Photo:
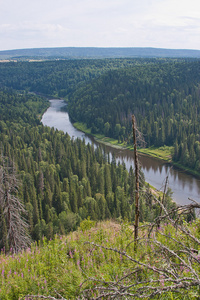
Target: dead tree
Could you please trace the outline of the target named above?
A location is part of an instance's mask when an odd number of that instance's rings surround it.
[[[93,277],[89,277],[83,283],[82,289],[83,299],[91,299],[95,300],[104,299],[157,299],[161,296],[164,299],[172,298],[174,294],[179,296],[179,299],[199,299],[199,295],[200,277],[199,273],[200,263],[199,251],[200,243],[199,237],[194,234],[193,226],[191,226],[182,220],[195,209],[200,209],[200,204],[192,200],[193,203],[182,206],[177,206],[170,210],[166,209],[162,202],[155,198],[161,207],[163,214],[155,219],[154,222],[141,226],[141,232],[143,232],[143,236],[138,242],[139,255],[137,257],[129,251],[127,247],[123,249],[119,249],[92,242],[86,242],[94,247],[116,253],[132,264],[132,269],[129,265],[129,267],[122,277],[107,281],[103,279],[98,279]],[[86,281],[91,283],[90,289],[83,287]],[[143,251],[143,259],[139,258]],[[161,229],[157,230],[158,222]],[[174,219],[174,213],[178,216]],[[148,245],[150,250],[146,250]],[[95,292],[96,296],[91,294]]]
[[[26,212],[23,205],[18,197],[18,193],[19,183],[17,179],[17,176],[13,162],[6,158],[1,155],[0,162],[0,200],[1,214],[0,219],[2,224],[0,225],[6,227],[4,231],[1,234],[0,238],[1,246],[5,247],[5,242],[13,252],[17,252],[28,247],[30,244],[30,238],[28,234],[28,225],[25,219]]]
[[[168,176],[167,176],[165,181],[164,192],[163,190],[163,195],[161,203],[164,205],[165,198],[167,187],[168,180]],[[163,208],[162,207],[161,205],[160,210],[160,214],[159,215],[161,216]],[[157,226],[159,229],[160,223],[158,220]]]
[[[134,233],[135,247],[137,242],[138,236],[139,218],[139,165],[137,151],[137,145],[136,130],[136,126],[135,117],[136,116],[132,115],[132,124],[133,134],[134,152],[135,170],[136,188],[135,205],[135,219],[134,228],[135,228]]]

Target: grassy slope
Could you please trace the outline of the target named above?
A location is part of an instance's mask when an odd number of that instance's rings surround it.
[[[0,260],[0,272],[2,275],[0,282],[0,299],[17,299],[28,294],[36,295],[39,294],[56,296],[55,290],[67,299],[75,299],[79,295],[81,288],[81,283],[83,283],[87,276],[102,278],[106,280],[111,280],[122,274],[125,267],[121,261],[117,254],[111,255],[102,251],[96,250],[94,246],[90,245],[85,245],[84,242],[88,241],[92,241],[110,246],[114,244],[120,246],[121,243],[127,243],[125,236],[120,225],[112,222],[99,223],[96,227],[93,221],[86,221],[86,225],[82,225],[82,230],[77,231],[70,234],[66,237],[58,237],[47,243],[44,239],[42,248],[34,244],[32,248],[18,255],[6,256],[1,253]],[[91,286],[90,282],[84,284],[84,288]],[[90,227],[90,224],[95,227],[89,230],[84,230]]]
[[[47,243],[44,239],[42,246],[33,245],[31,249],[19,254],[5,256],[2,252],[0,256],[0,272],[2,275],[0,281],[0,299],[22,299],[26,295],[50,295],[56,298],[56,292],[60,294],[67,299],[89,299],[87,298],[81,298],[82,291],[87,288],[92,292],[92,296],[96,296],[95,287],[102,281],[118,281],[118,279],[133,271],[137,265],[119,253],[97,247],[91,244],[85,244],[89,241],[108,248],[110,247],[125,251],[126,253],[142,263],[156,267],[163,267],[163,254],[159,254],[150,244],[140,242],[137,253],[134,254],[133,229],[130,225],[125,223],[121,225],[112,221],[109,221],[96,224],[90,220],[86,220],[81,223],[81,228],[76,232],[71,233],[65,237],[57,237]],[[143,267],[140,266],[139,277],[131,276],[130,281],[125,279],[123,284],[128,284],[136,282],[137,280],[154,279],[158,276],[154,269],[148,270]],[[159,229],[167,236],[178,238],[178,231],[166,224]],[[182,267],[176,272],[181,276],[190,276],[187,269]],[[189,226],[192,231],[197,230],[198,224],[193,223]],[[161,299],[174,299],[171,293],[166,295]],[[174,242],[167,240],[166,245],[174,247]],[[165,243],[166,238],[160,234],[160,241]],[[144,236],[146,228],[142,231],[140,230],[140,237]],[[187,291],[187,296],[180,299],[193,299],[188,296]],[[94,280],[85,280],[89,277]],[[191,244],[189,245],[194,248],[196,246]],[[184,242],[183,236],[180,241]],[[196,271],[199,272],[198,265]]]

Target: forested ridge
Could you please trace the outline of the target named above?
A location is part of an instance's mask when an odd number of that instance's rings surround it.
[[[68,101],[68,108],[71,118],[76,121],[85,123],[94,133],[100,133],[118,140],[127,144],[132,144],[131,129],[131,115],[135,114],[139,129],[143,134],[148,147],[153,146],[157,147],[165,145],[174,147],[173,161],[198,172],[200,171],[199,155],[200,151],[199,140],[199,115],[200,105],[199,101],[200,95],[199,89],[200,77],[199,67],[200,63],[198,59],[127,59],[88,59],[36,62],[0,63],[0,86],[35,92],[56,97],[65,97]]]
[[[22,60],[35,60],[39,59],[44,60],[51,59],[67,59],[78,58],[76,59],[85,58],[105,58],[134,57],[144,58],[151,57],[191,57],[195,58],[200,57],[200,50],[174,49],[169,49],[146,47],[125,47],[127,48],[121,47],[120,48],[114,47],[102,47],[104,48],[96,47],[60,47],[58,48],[40,48],[26,49],[8,50],[0,51],[0,59],[10,59],[19,61]]]
[[[138,128],[143,134],[148,147],[153,146],[158,147],[166,145],[176,147],[173,156],[173,160],[194,170],[200,172],[200,163],[199,159],[200,149],[200,113],[200,63],[198,60],[193,62],[176,62],[156,63],[140,66],[135,66],[118,70],[110,71],[77,90],[70,95],[68,109],[73,118],[78,121],[87,124],[87,128],[91,128],[92,133],[101,133],[105,135],[116,139],[127,144],[132,144],[131,127],[131,114],[136,116]]]
[[[65,233],[76,228],[80,221],[90,216],[94,220],[113,218],[126,218],[130,220],[134,220],[134,177],[133,170],[127,171],[123,165],[116,165],[115,160],[110,163],[102,149],[83,144],[80,140],[71,140],[67,134],[45,127],[40,123],[39,118],[48,106],[48,102],[43,98],[30,93],[34,91],[38,93],[59,96],[63,95],[67,98],[69,113],[74,119],[87,124],[91,128],[93,133],[103,133],[126,143],[132,143],[130,115],[135,114],[138,126],[143,133],[148,146],[175,145],[174,159],[199,171],[199,123],[199,60],[191,60],[117,59],[118,60],[86,60],[54,61],[35,63],[28,62],[0,64],[1,106],[1,131],[0,138],[2,155],[13,160],[23,185],[19,187],[18,194],[28,212],[28,221],[30,225],[30,233],[32,238],[38,240],[45,234],[49,239],[56,233]],[[140,220],[151,220],[160,212],[151,197],[141,196],[140,205]],[[141,189],[145,189],[143,176],[141,178]],[[19,89],[18,93],[11,89]],[[153,207],[149,212],[148,206]]]
[[[70,139],[69,135],[54,129],[42,126],[36,115],[48,106],[48,102],[40,97],[26,93],[21,94],[6,89],[0,92],[1,101],[0,136],[1,154],[13,161],[21,184],[18,188],[17,195],[26,208],[30,234],[33,240],[40,240],[44,235],[50,240],[56,233],[64,234],[77,228],[81,220],[89,217],[93,220],[102,220],[111,218],[134,219],[134,203],[135,199],[134,174],[132,167],[128,173],[124,165],[116,165],[115,158],[109,163],[108,158],[101,148],[95,148],[91,145],[85,145],[85,141]],[[159,206],[154,202],[153,197],[141,194],[140,211],[140,220],[152,220],[159,212]],[[5,241],[5,232],[1,232],[1,247],[5,246],[2,241]],[[146,190],[142,173],[141,175],[141,189]],[[167,205],[172,205],[168,197],[166,197]],[[1,214],[1,222],[3,222],[3,214]],[[149,212],[149,206],[153,209]]]
[[[53,95],[59,97],[66,97],[71,92],[79,86],[99,76],[109,70],[121,68],[131,65],[147,63],[151,62],[151,59],[147,60],[139,59],[111,59],[99,60],[95,59],[91,60],[89,59],[85,60],[65,60],[57,61],[35,62],[20,62],[0,63],[0,87],[8,86],[7,87],[19,90],[24,90],[42,93],[46,95]]]
[[[71,115],[74,119],[86,123],[94,133],[100,132],[132,144],[130,116],[135,113],[139,128],[143,133],[148,144],[158,146],[163,144],[175,146],[174,159],[187,163],[191,161],[191,146],[194,150],[193,167],[198,170],[199,132],[199,61],[139,60],[126,60],[107,61],[80,61],[81,68],[78,61],[62,62],[0,64],[0,167],[0,270],[2,277],[0,284],[0,295],[2,299],[42,298],[55,299],[97,299],[114,297],[118,299],[128,298],[137,299],[194,299],[199,298],[200,271],[199,246],[200,227],[199,218],[195,219],[194,209],[200,207],[197,202],[179,208],[170,198],[170,190],[165,190],[164,195],[156,193],[146,184],[143,173],[139,171],[139,239],[133,239],[136,189],[135,174],[132,167],[127,171],[124,164],[116,164],[115,157],[111,160],[101,147],[95,147],[79,139],[71,139],[67,133],[43,126],[40,121],[41,115],[49,106],[47,99],[31,92],[66,97]],[[14,234],[18,230],[18,241],[21,236],[21,244],[14,241]],[[30,244],[30,240],[35,241],[29,249],[19,252]],[[10,228],[19,221],[22,227]],[[79,230],[66,236],[70,231]]]

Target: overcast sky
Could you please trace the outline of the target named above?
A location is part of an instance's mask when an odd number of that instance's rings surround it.
[[[177,49],[200,49],[200,0],[94,0],[0,0],[0,50],[49,47],[153,47]]]

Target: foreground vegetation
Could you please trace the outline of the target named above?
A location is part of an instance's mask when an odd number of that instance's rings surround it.
[[[1,300],[44,298],[45,296],[50,299],[108,299],[112,296],[117,299],[150,299],[195,299],[199,298],[200,270],[199,254],[200,240],[200,225],[198,220],[187,223],[181,215],[184,211],[188,219],[189,215],[188,207],[166,213],[164,206],[162,218],[157,218],[154,223],[145,223],[140,228],[140,234],[136,249],[133,237],[133,227],[127,222],[120,222],[107,221],[96,223],[89,218],[81,223],[78,231],[71,233],[66,236],[56,236],[48,243],[44,237],[39,244],[33,244],[29,249],[18,254],[6,255],[2,252],[0,258],[0,271],[2,275],[0,282],[0,296]],[[177,214],[176,222],[171,218]],[[192,205],[189,210],[193,209]]]
[[[114,297],[120,299],[132,297],[145,299],[159,297],[166,299],[192,299],[199,296],[199,220],[194,221],[194,206],[179,209],[170,199],[170,190],[165,192],[165,197],[153,194],[150,187],[146,185],[144,176],[141,171],[139,187],[140,233],[137,243],[133,239],[133,229],[132,225],[135,215],[135,175],[132,168],[126,171],[125,164],[116,164],[114,155],[111,161],[101,147],[95,148],[84,141],[71,139],[68,135],[52,128],[45,127],[39,122],[39,117],[49,104],[45,99],[29,93],[28,90],[35,89],[46,94],[50,86],[49,92],[57,95],[69,97],[72,113],[74,102],[73,97],[86,88],[78,90],[86,81],[106,73],[108,69],[123,68],[125,64],[131,66],[130,71],[110,72],[104,76],[114,80],[133,73],[133,65],[142,62],[137,60],[117,60],[105,62],[94,61],[91,65],[87,61],[49,62],[43,65],[33,64],[34,81],[28,64],[10,64],[1,66],[5,76],[0,77],[0,84],[27,90],[17,92],[4,87],[0,91],[0,144],[1,148],[0,167],[0,248],[2,248],[0,259],[0,299],[8,299],[33,298],[38,296],[65,299],[97,299]],[[164,126],[165,119],[160,123],[156,121],[157,113],[163,109],[161,103],[157,105],[158,111],[152,117],[152,132],[147,136],[150,141],[154,132],[156,141],[166,138],[165,131],[169,133],[168,138],[176,133],[179,140],[175,141],[173,158],[180,162],[185,159],[198,172],[199,135],[198,110],[199,97],[198,72],[193,72],[191,81],[187,82],[182,73],[173,81],[178,69],[183,71],[183,66],[191,67],[187,74],[196,66],[185,62],[174,69],[172,63],[167,64],[172,84],[178,89],[183,82],[184,89],[180,92],[174,90],[170,96],[171,101],[170,112],[181,107],[181,111]],[[31,237],[35,243],[29,248],[20,253],[20,249],[25,247],[24,244],[16,246],[11,219],[12,215],[11,210],[19,220],[28,220],[29,228],[22,221],[23,237]],[[158,70],[165,76],[164,62],[154,68],[151,61],[144,61],[141,70],[148,76],[150,70],[156,76]],[[115,141],[128,144],[128,141],[120,137],[126,133],[128,127],[113,123]],[[92,133],[101,134],[100,129],[103,123],[103,134],[110,131],[110,121],[105,123],[97,118],[100,127],[92,126]],[[149,91],[153,91],[157,81],[148,85]],[[146,104],[149,109],[153,103],[151,96]],[[159,150],[166,154],[171,148],[164,147]],[[143,128],[148,128],[148,121],[144,119]],[[161,98],[166,108],[164,93]],[[94,93],[95,102],[100,95]],[[138,109],[142,108],[144,103],[140,102]],[[77,112],[83,105],[78,103]],[[194,78],[195,86],[189,84]],[[48,80],[42,75],[48,73]],[[109,218],[115,221],[106,223]],[[182,96],[186,97],[182,104]],[[186,144],[183,139],[187,135]],[[84,113],[91,115],[89,110]],[[68,232],[79,229],[73,233]],[[188,116],[191,103],[192,107]]]

